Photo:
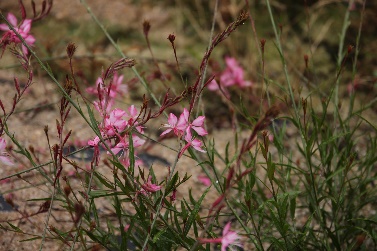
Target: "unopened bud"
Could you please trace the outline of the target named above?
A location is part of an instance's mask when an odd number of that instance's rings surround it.
[[[75,52],[77,47],[76,47],[74,43],[70,42],[67,46],[66,51],[69,58],[72,59],[73,56]]]
[[[168,40],[172,43],[174,43],[175,39],[175,35],[171,34],[168,36]]]
[[[261,39],[260,42],[260,44],[262,52],[264,52],[265,45],[266,41],[265,39]]]
[[[67,197],[68,197],[71,192],[71,189],[68,185],[64,187],[64,192]]]
[[[150,21],[145,20],[143,23],[143,31],[145,36],[148,36],[149,31],[151,27],[150,23],[148,22]]]

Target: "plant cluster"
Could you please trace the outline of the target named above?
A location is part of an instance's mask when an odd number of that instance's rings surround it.
[[[208,250],[221,244],[221,250],[368,250],[377,246],[376,191],[376,163],[377,139],[375,123],[364,117],[363,113],[375,104],[376,99],[356,109],[357,93],[355,88],[349,89],[346,97],[341,96],[339,88],[346,81],[342,79],[348,61],[353,60],[352,75],[355,79],[361,26],[354,45],[343,49],[349,14],[355,9],[354,1],[349,2],[339,45],[339,57],[332,87],[328,93],[315,89],[307,78],[307,88],[294,86],[284,50],[284,43],[277,28],[269,1],[265,0],[275,37],[274,43],[279,55],[285,80],[280,84],[266,73],[266,39],[257,40],[260,62],[260,99],[253,89],[259,82],[247,78],[245,69],[235,56],[224,56],[224,68],[211,66],[212,52],[242,25],[250,23],[255,33],[254,20],[248,11],[241,11],[237,18],[211,39],[192,82],[185,81],[177,54],[176,35],[170,34],[167,38],[173,49],[176,73],[184,88],[179,94],[154,56],[149,38],[150,22],[143,22],[143,33],[157,71],[152,75],[164,82],[165,93],[156,93],[136,68],[136,60],[126,57],[84,0],[80,1],[120,54],[120,59],[116,60],[102,71],[93,86],[84,89],[81,74],[75,69],[76,45],[69,42],[66,52],[69,70],[63,80],[56,79],[52,69],[37,54],[38,35],[32,33],[32,23],[49,18],[52,1],[43,1],[40,13],[32,1],[33,18],[28,19],[26,9],[20,0],[21,21],[12,13],[5,15],[0,11],[2,36],[0,42],[2,54],[9,53],[16,58],[28,76],[24,85],[15,77],[13,102],[5,105],[0,99],[0,162],[8,166],[20,166],[22,170],[0,178],[5,184],[19,178],[33,185],[33,181],[23,177],[26,172],[38,172],[51,194],[44,198],[30,198],[41,204],[36,212],[18,211],[14,195],[17,191],[8,191],[7,201],[30,225],[32,217],[45,215],[43,233],[28,233],[10,220],[0,223],[1,231],[19,233],[26,238],[22,241],[39,242],[40,251],[44,249],[47,241],[56,241],[63,250],[165,250]],[[50,160],[40,164],[33,147],[26,148],[16,132],[8,125],[21,101],[26,95],[35,79],[32,65],[36,62],[59,90],[60,98],[56,123],[57,136],[51,139],[49,127],[44,128]],[[203,107],[208,97],[215,97],[227,107],[232,118],[232,130],[234,141],[221,150],[215,140],[223,135],[211,135],[207,127],[209,120]],[[163,179],[153,165],[146,167],[140,149],[148,150],[147,143],[171,150],[175,161],[166,165],[168,173]],[[77,113],[92,135],[78,151],[71,152],[67,146],[73,135],[67,123],[73,109]],[[193,176],[180,171],[184,158],[192,159],[197,177],[204,186],[204,193],[196,194],[190,189],[186,198],[176,195]],[[125,81],[128,70],[137,76],[137,85],[143,86],[146,92],[140,105],[133,102],[126,107],[116,102],[130,93],[130,82]],[[75,153],[93,151],[90,166],[74,160]],[[162,121],[162,131],[155,140],[146,133],[155,121]],[[62,226],[51,222],[61,210],[70,218]],[[259,100],[260,111],[254,112],[243,100]],[[309,55],[304,55],[305,72],[314,72]],[[63,175],[68,165],[74,169],[73,175],[80,181],[77,186],[70,175]],[[102,202],[110,206],[110,218],[98,208]],[[176,145],[172,147],[165,144],[168,139],[176,139]],[[280,96],[270,89],[280,89]],[[111,172],[104,173],[102,167],[107,167]],[[364,13],[365,2],[360,11]]]

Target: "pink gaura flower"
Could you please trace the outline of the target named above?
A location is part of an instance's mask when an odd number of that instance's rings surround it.
[[[164,127],[168,127],[170,128],[166,130],[160,135],[162,136],[172,131],[179,137],[183,135],[184,131],[188,128],[190,128],[197,132],[198,135],[203,136],[208,135],[207,131],[203,128],[205,117],[206,116],[200,116],[197,118],[191,123],[189,123],[189,114],[188,109],[184,108],[183,112],[180,116],[178,121],[177,118],[174,114],[170,113],[168,120],[168,124],[163,125]]]
[[[208,84],[208,89],[212,91],[214,91],[219,90],[219,86],[218,82],[214,79]]]
[[[225,59],[226,67],[224,71],[220,74],[220,85],[223,87],[229,87],[234,85],[238,86],[242,88],[248,87],[252,85],[252,82],[244,80],[244,71],[239,64],[235,58],[230,57],[226,57]],[[214,91],[219,90],[219,84],[215,81],[217,80],[212,80],[208,87],[209,90]]]
[[[151,183],[151,177],[149,177],[148,180],[148,182],[142,185],[142,187],[145,191],[150,192],[155,192],[161,190],[162,186],[161,186]]]
[[[5,139],[1,138],[0,139],[0,161],[5,164],[11,166],[15,164],[10,160],[9,155],[5,150],[6,148],[6,143]]]
[[[203,185],[208,186],[212,185],[211,184],[211,182],[210,178],[207,178],[209,177],[202,175],[198,175],[200,176],[197,176],[198,181],[200,181]]]
[[[111,150],[114,154],[118,154],[119,152],[123,150],[124,151],[128,150],[129,146],[128,135],[126,135],[123,137],[119,136],[120,142],[115,145]],[[136,135],[132,135],[133,147],[138,147],[144,144],[145,142],[146,141],[142,139]]]
[[[230,229],[231,225],[231,222],[228,222],[225,226],[222,233],[222,237],[213,239],[209,239],[201,238],[198,240],[202,243],[221,243],[221,251],[227,251],[225,250],[229,247],[232,251],[232,245],[242,247],[242,245],[240,241],[239,242],[240,237],[235,231],[231,231]]]
[[[242,68],[240,66],[235,58],[230,57],[226,57],[225,60],[227,68],[225,69],[220,78],[221,83],[225,86],[228,86],[237,85],[242,88],[247,87],[252,85],[250,81],[245,81],[244,78],[244,72]]]
[[[193,122],[189,124],[189,128],[191,128],[195,131],[196,131],[198,135],[203,136],[207,135],[209,133],[203,128],[205,117],[206,116],[198,116]]]
[[[120,163],[125,167],[127,168],[130,167],[130,160],[127,152],[125,155],[124,153],[124,157],[120,159]],[[137,166],[142,166],[144,164],[142,160],[138,158],[136,158],[138,156],[135,156],[135,162],[134,165]]]
[[[183,112],[177,120],[177,118],[174,114],[170,113],[168,119],[168,124],[164,124],[163,126],[165,127],[169,127],[170,128],[166,130],[159,136],[162,136],[170,132],[171,131],[173,131],[175,135],[179,136],[178,137],[182,136],[184,132],[188,125],[187,126],[187,121],[185,118],[185,116]]]
[[[19,33],[29,46],[33,45],[35,41],[35,38],[31,35],[29,33],[31,28],[32,20],[30,19],[26,19],[21,22],[19,26],[17,20],[17,19],[12,13],[8,13],[7,18],[8,22],[13,26],[17,33]],[[0,45],[1,43],[4,49],[9,44],[13,43],[18,44],[22,43],[18,36],[15,33],[15,32],[10,29],[7,24],[0,24],[0,30],[5,31],[6,31],[4,35],[2,37],[0,41]],[[26,47],[22,44],[22,50],[25,55],[27,55],[28,51]]]
[[[127,127],[128,123],[124,118],[127,114],[126,111],[117,108],[113,110],[109,114],[108,118],[105,118],[104,123],[104,128],[103,128],[107,136],[113,136],[117,133],[122,131]]]
[[[88,143],[88,145],[92,146],[94,149],[94,156],[93,161],[95,161],[97,165],[98,163],[100,158],[100,154],[99,145],[98,145],[100,141],[99,137],[97,135],[93,140],[89,140]]]
[[[86,92],[90,94],[97,95],[98,95],[98,86],[101,92],[101,94],[102,94],[104,87],[103,88],[102,78],[100,77],[96,79],[95,87],[90,87],[86,88]]]
[[[124,75],[119,75],[117,74],[119,73],[115,72],[110,88],[110,95],[108,95],[112,98],[115,98],[117,94],[120,94],[122,96],[128,92],[128,86],[124,84],[122,84],[124,77]]]
[[[129,126],[133,126],[136,122],[137,123],[136,121],[139,115],[139,113],[134,105],[132,105],[128,108],[128,112],[129,112],[126,117],[126,121],[127,120]]]
[[[189,126],[186,130],[186,133],[185,138],[184,138],[187,143],[186,144],[181,150],[178,157],[180,158],[183,154],[190,146],[194,148],[196,150],[202,152],[207,152],[201,148],[203,144],[200,140],[194,138],[191,133]]]
[[[113,105],[114,105],[114,100],[112,99],[104,98],[100,101],[95,101],[93,102],[94,106],[99,113],[103,116],[110,113]]]
[[[100,140],[98,136],[96,136],[93,140],[89,140],[88,143],[88,145],[95,147],[97,147],[99,142],[100,142]]]
[[[111,82],[111,85],[109,85],[110,90],[104,85],[101,77],[98,78],[96,82],[95,87],[90,87],[86,88],[86,92],[90,94],[99,95],[98,92],[98,87],[100,91],[102,96],[106,96],[108,95],[110,99],[116,98],[117,94],[123,95],[122,96],[128,92],[128,86],[124,84],[122,84],[124,77],[123,75],[119,75],[116,71]]]

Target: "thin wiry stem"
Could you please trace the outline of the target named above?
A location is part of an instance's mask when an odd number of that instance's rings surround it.
[[[350,11],[351,7],[354,3],[354,0],[349,0],[348,6],[344,17],[342,30],[340,36],[338,51],[337,66],[340,69],[342,66],[343,58],[344,52],[343,54],[345,37],[348,28],[350,24],[349,18],[350,16]],[[338,77],[336,82],[334,94],[334,106],[337,106],[339,102],[339,84],[340,78]],[[336,109],[333,111],[337,112]],[[334,116],[334,118],[336,117],[338,116]]]
[[[357,37],[356,36],[355,54],[353,62],[352,71],[353,72],[352,83],[352,85],[355,79],[356,70],[358,59],[360,47],[360,42],[362,27],[363,22],[365,13],[365,8],[366,0],[363,1],[363,6],[361,12],[359,27]],[[353,110],[354,104],[355,94],[355,90],[351,93],[349,111],[348,116],[350,119]]]
[[[88,5],[85,0],[80,0],[80,1],[85,7],[87,11],[93,19],[101,29],[120,55],[124,58],[127,56],[123,53],[118,45],[113,39],[104,26],[98,19],[94,14],[91,9]],[[159,107],[161,107],[161,104],[151,90],[148,85],[145,81],[140,75],[135,66],[130,67],[134,73],[148,93]],[[167,113],[165,111],[163,112],[166,117],[168,117]]]
[[[77,223],[76,230],[77,230],[74,237],[72,245],[70,251],[72,251],[74,247],[77,240],[77,238],[79,234],[81,226],[83,219],[83,217],[81,217],[78,224]],[[93,169],[91,171],[90,179],[89,179],[87,192],[86,193],[86,194],[89,199],[89,194],[91,190],[91,186],[96,165],[93,165]],[[92,202],[90,202],[88,208],[90,208],[91,205],[90,204]],[[89,200],[91,201],[93,200]],[[86,201],[87,203],[87,200]]]
[[[147,237],[144,242],[143,246],[141,250],[147,250],[145,249],[151,236],[151,233],[158,217],[160,215],[160,211],[162,207],[163,199],[166,195],[166,190],[164,190],[162,194],[162,198],[159,203],[157,207],[155,217],[154,217],[148,233]],[[174,174],[175,169],[179,160],[179,154],[180,153],[178,153],[172,166],[172,169],[168,178],[168,182],[170,182]],[[182,142],[180,139],[179,152],[182,148]]]
[[[213,39],[214,27],[215,27],[216,17],[218,10],[218,0],[216,0],[215,3],[213,17],[212,23],[209,40],[208,47],[209,48],[211,47]],[[205,82],[205,79],[208,66],[208,61],[207,61],[204,68],[203,76],[201,82],[199,86],[199,90],[201,90]],[[196,115],[198,118],[201,105],[202,99],[202,92],[199,93],[198,107]],[[203,110],[202,113],[204,114]]]
[[[39,250],[41,251],[43,248],[44,243],[46,238],[46,234],[48,229],[48,225],[49,219],[52,213],[52,209],[53,203],[55,196],[56,190],[56,186],[54,186],[53,192],[52,194],[49,208],[48,213],[46,217],[44,230],[42,235],[42,239]]]

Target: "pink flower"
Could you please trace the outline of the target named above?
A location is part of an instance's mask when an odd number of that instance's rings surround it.
[[[221,251],[225,251],[227,246],[231,245],[235,245],[241,247],[242,247],[242,244],[238,241],[240,238],[240,236],[234,231],[230,231],[231,222],[228,222],[224,228],[222,234],[223,234],[221,242],[222,246],[222,247]]]
[[[219,86],[218,82],[214,79],[208,84],[208,89],[212,91],[214,91],[219,90]]]
[[[125,154],[123,158],[120,159],[120,163],[125,167],[128,168],[130,165],[130,160],[128,154]],[[135,162],[134,165],[137,166],[142,166],[144,164],[142,160],[138,158],[136,158],[138,156],[135,156]]]
[[[127,115],[126,111],[117,108],[113,110],[109,114],[108,118],[105,118],[104,123],[104,130],[106,135],[109,136],[113,136],[117,133],[122,131],[127,127],[128,123],[123,117]]]
[[[198,135],[203,136],[207,135],[209,133],[203,128],[205,117],[206,116],[198,116],[193,122],[189,124],[189,128],[191,128],[196,131]]]
[[[244,78],[244,72],[243,70],[238,63],[235,58],[230,57],[226,57],[225,60],[227,67],[220,77],[220,82],[225,86],[237,85],[241,87],[246,87],[251,86],[251,82],[249,81],[245,81]]]
[[[88,145],[95,147],[97,147],[99,142],[100,142],[100,140],[98,136],[96,136],[93,140],[89,140],[88,143]]]
[[[120,142],[115,145],[111,150],[114,154],[118,154],[121,150],[127,151],[129,147],[128,135],[123,136],[125,137],[118,137],[120,140]],[[145,142],[146,141],[142,139],[135,135],[132,135],[133,147],[135,148],[140,146],[144,144]]]
[[[129,126],[135,125],[134,124],[136,121],[139,115],[139,114],[135,106],[133,105],[131,105],[128,109],[129,114],[127,114],[126,119],[128,123]]]
[[[34,44],[35,40],[33,36],[29,34],[31,27],[32,20],[30,19],[24,19],[18,27],[17,20],[17,19],[12,13],[8,13],[7,18],[8,21],[13,27],[21,36],[26,42],[30,47]],[[15,32],[10,29],[7,24],[0,24],[0,30],[6,31],[4,35],[2,37],[0,41],[0,44],[4,44],[3,45],[4,50],[7,44],[13,43],[18,44],[22,43],[18,36],[15,33]],[[25,55],[27,55],[28,51],[26,47],[22,44],[22,50]]]
[[[173,114],[171,112],[168,118],[168,124],[164,124],[163,126],[165,127],[169,127],[170,128],[166,130],[159,136],[162,136],[168,133],[173,130],[174,134],[178,136],[178,137],[182,136],[184,132],[187,127],[187,121],[186,121],[184,113],[181,114],[178,121],[177,117]]]
[[[103,116],[110,113],[111,109],[114,104],[114,100],[112,99],[103,98],[101,101],[95,101],[93,102],[94,106],[99,113]]]
[[[15,164],[10,160],[9,155],[5,150],[6,148],[6,143],[5,139],[1,138],[0,139],[0,161],[5,164],[11,166]]]
[[[124,75],[120,75],[120,77],[117,72],[115,72],[110,88],[110,95],[109,95],[111,98],[115,98],[117,94],[123,95],[122,96],[128,92],[128,86],[124,84],[122,84],[124,77]]]
[[[211,185],[211,181],[208,177],[203,175],[198,175],[200,176],[197,176],[198,181],[199,181],[206,186],[210,186]]]
[[[187,143],[181,150],[178,157],[180,158],[187,149],[191,146],[196,150],[202,152],[207,152],[201,148],[203,143],[199,140],[194,138],[193,137],[191,133],[189,126],[186,130],[185,140]]]
[[[99,87],[102,95],[103,86],[102,82],[102,78],[100,77],[96,79],[95,87],[90,87],[86,88],[86,92],[90,94],[97,95],[98,95],[98,89],[97,89],[99,85]]]
[[[124,84],[122,84],[124,77],[123,75],[119,75],[116,71],[111,82],[110,90],[103,84],[102,79],[101,77],[98,78],[96,82],[95,87],[90,87],[86,88],[86,92],[90,94],[99,95],[98,92],[98,87],[100,91],[101,95],[106,97],[108,95],[110,99],[116,98],[117,94],[123,95],[127,93],[128,91],[128,86]]]
[[[231,222],[228,222],[225,226],[222,233],[222,237],[213,239],[209,239],[201,238],[198,240],[202,243],[221,243],[222,247],[221,246],[221,251],[226,251],[227,247],[232,248],[230,245],[234,245],[237,246],[242,247],[242,245],[239,240],[240,238],[240,236],[234,231],[230,231]]]
[[[225,60],[226,65],[226,69],[220,74],[220,85],[224,87],[228,87],[231,86],[236,85],[242,88],[248,87],[252,85],[253,84],[249,81],[244,80],[244,71],[238,63],[235,58],[230,57],[226,57]],[[219,90],[219,86],[216,80],[212,80],[208,87],[209,90],[214,91]],[[223,91],[226,92],[226,90]]]
[[[206,116],[200,116],[197,118],[191,123],[188,122],[189,118],[189,113],[188,111],[185,107],[184,110],[182,114],[180,116],[178,121],[177,118],[174,114],[170,113],[168,120],[168,124],[163,125],[164,127],[168,127],[170,128],[166,130],[160,135],[162,136],[168,133],[173,130],[173,131],[178,137],[182,136],[184,132],[187,128],[191,128],[199,134],[197,135],[203,136],[208,135],[207,131],[203,128],[205,117]]]
[[[161,187],[163,187],[152,183],[151,182],[151,177],[149,177],[148,180],[148,182],[142,185],[142,187],[145,191],[150,192],[155,192],[161,190]]]
[[[89,140],[88,143],[88,145],[92,146],[94,149],[93,161],[95,161],[98,166],[98,164],[100,158],[100,154],[99,145],[98,145],[100,141],[99,137],[97,135],[93,140]]]

